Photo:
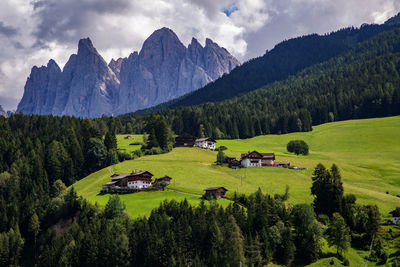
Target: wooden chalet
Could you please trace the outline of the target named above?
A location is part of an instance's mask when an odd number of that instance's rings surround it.
[[[158,178],[157,177],[153,183],[153,186],[159,186],[163,183],[165,183],[169,185],[171,180],[172,180],[172,178],[168,176],[163,176],[165,177]]]
[[[212,187],[205,189],[205,193],[203,196],[205,199],[210,200],[223,198],[227,197],[225,195],[228,190],[226,188],[222,187]]]
[[[174,147],[193,147],[195,143],[195,138],[191,135],[187,133],[185,133],[181,135],[176,137]]]
[[[236,169],[241,167],[241,165],[240,160],[239,162],[236,158],[230,157],[225,157],[225,158],[222,163],[221,165],[224,166],[228,166],[230,168]]]
[[[290,162],[274,162],[274,166],[277,167],[282,167],[286,168],[290,167]]]
[[[107,183],[103,185],[103,189],[104,191],[108,191],[114,189],[136,189],[140,190],[141,189],[151,187],[152,177],[154,175],[147,171],[137,171],[127,174],[113,174],[111,177],[111,182]]]
[[[197,147],[205,149],[215,150],[216,142],[217,141],[212,138],[208,137],[204,138],[200,138],[195,140],[195,143]]]
[[[272,166],[274,166],[275,157],[275,153],[260,153],[256,151],[255,151],[245,154],[241,154],[241,163],[242,167],[246,168],[251,167]]]

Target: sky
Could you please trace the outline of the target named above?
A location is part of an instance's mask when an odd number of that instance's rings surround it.
[[[165,27],[172,28],[186,47],[193,36],[204,44],[207,37],[211,39],[227,49],[242,62],[261,55],[281,41],[302,35],[314,33],[322,34],[350,26],[358,27],[364,23],[382,23],[400,11],[400,0],[214,0],[0,0],[0,104],[6,109],[16,109],[18,102],[22,97],[25,83],[32,67],[45,65],[52,58],[63,68],[70,55],[77,52],[78,39],[90,37],[97,49],[108,63],[112,58],[126,57],[134,51],[140,51],[143,42],[151,33],[160,28]]]

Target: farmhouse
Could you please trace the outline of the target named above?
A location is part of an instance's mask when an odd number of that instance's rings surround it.
[[[274,166],[277,167],[284,167],[286,168],[290,166],[290,162],[274,162]]]
[[[233,169],[237,169],[241,167],[241,165],[240,160],[239,162],[236,158],[230,157],[225,157],[221,165],[224,166],[228,166],[228,167]]]
[[[275,153],[260,153],[256,151],[255,151],[245,154],[241,154],[241,163],[242,167],[246,168],[251,167],[272,166],[274,166],[275,157]]]
[[[202,138],[196,139],[195,143],[197,147],[206,149],[215,150],[216,141],[212,138],[206,137],[207,138]]]
[[[204,198],[208,200],[224,198],[226,197],[225,194],[228,190],[226,188],[222,187],[212,187],[205,189],[205,193],[203,196]]]
[[[146,188],[151,187],[151,183],[153,174],[147,171],[137,171],[127,174],[113,174],[110,182],[103,185],[103,189],[104,191],[108,191],[114,189],[136,189],[140,190]]]
[[[195,138],[191,135],[187,133],[185,133],[181,135],[176,137],[175,139],[175,143],[174,147],[193,147],[195,143]]]
[[[157,177],[153,183],[153,186],[159,186],[163,183],[167,184],[169,185],[172,178],[168,176],[163,176],[165,177],[158,178]]]

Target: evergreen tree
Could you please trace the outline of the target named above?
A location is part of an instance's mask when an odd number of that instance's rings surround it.
[[[326,214],[330,216],[335,212],[341,212],[343,195],[343,188],[340,174],[336,165],[334,163],[330,171],[325,168],[322,164],[318,164],[315,169],[313,175],[312,179],[313,183],[311,189],[311,193],[315,196],[314,203],[314,209],[317,214]]]
[[[107,132],[104,139],[104,144],[107,150],[116,150],[117,148],[117,139],[115,134],[110,132]]]
[[[226,258],[225,264],[228,266],[239,266],[241,262],[243,264],[245,263],[244,250],[244,245],[243,247],[244,240],[241,231],[236,222],[236,221],[232,215],[230,215],[226,227],[227,231],[227,235],[225,243],[225,248]]]
[[[222,164],[226,157],[225,153],[221,150],[218,150],[216,163],[220,165]]]
[[[342,216],[338,213],[333,213],[329,226],[326,232],[327,233],[327,237],[328,243],[330,246],[335,246],[337,250],[337,254],[340,255],[350,247],[350,243],[351,239],[350,234],[350,230],[346,224]]]
[[[103,143],[100,139],[96,138],[91,138],[89,141],[86,156],[86,164],[87,168],[91,171],[94,171],[99,169],[105,166],[107,157],[107,151]]]
[[[306,204],[299,204],[294,207],[292,212],[293,220],[293,224],[295,228],[295,242],[297,250],[297,255],[301,258],[309,262],[313,261],[319,258],[321,251],[321,246],[322,230],[319,224],[316,220],[314,210],[310,205]]]
[[[121,201],[118,195],[116,195],[110,197],[105,207],[104,213],[106,218],[111,219],[118,217],[122,215],[125,209],[125,204],[121,202]]]
[[[60,195],[66,188],[65,184],[59,179],[57,179],[53,184],[51,188],[51,195],[52,197],[56,197]]]

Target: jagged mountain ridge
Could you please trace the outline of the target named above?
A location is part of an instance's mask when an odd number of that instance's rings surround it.
[[[50,60],[47,66],[33,67],[30,75],[26,83],[23,97],[18,106],[17,111],[25,114],[58,115],[67,115],[81,117],[99,117],[103,115],[117,115],[153,106],[181,96],[199,88],[229,72],[241,63],[225,49],[220,47],[208,38],[204,47],[194,38],[186,48],[173,31],[167,28],[163,28],[154,32],[144,43],[140,52],[134,52],[127,58],[112,59],[108,65],[93,45],[89,38],[79,40],[78,53],[71,56],[62,71],[54,60]]]

